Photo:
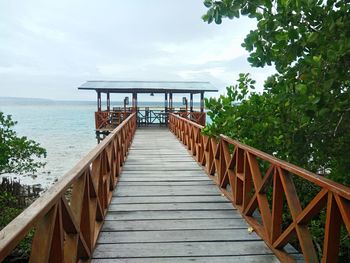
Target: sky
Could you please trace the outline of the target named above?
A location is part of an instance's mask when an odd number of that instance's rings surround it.
[[[247,60],[247,52],[240,46],[248,32],[256,27],[255,20],[244,17],[234,20],[225,19],[221,25],[209,24],[202,21],[201,16],[207,11],[201,0],[63,0],[50,1],[44,0],[0,0],[0,97],[14,97],[45,98],[59,100],[95,100],[96,94],[92,91],[78,91],[77,87],[87,80],[152,80],[175,81],[209,81],[223,93],[226,86],[234,84],[240,72],[250,72],[257,83],[258,90],[262,90],[263,82],[273,72],[273,68],[251,68]]]

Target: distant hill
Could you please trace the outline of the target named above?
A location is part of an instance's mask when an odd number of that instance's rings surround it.
[[[95,105],[97,103],[94,101],[84,101],[64,100],[57,100],[38,98],[33,98],[13,97],[0,97],[0,106],[3,105],[81,105],[79,104],[86,105],[91,105],[91,104]]]
[[[11,104],[15,103],[16,104],[30,104],[34,103],[39,104],[49,104],[54,103],[54,101],[49,99],[34,98],[30,98],[12,97],[0,97],[0,104]]]

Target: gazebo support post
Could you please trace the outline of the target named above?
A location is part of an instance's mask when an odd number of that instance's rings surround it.
[[[164,103],[165,111],[167,114],[168,108],[168,95],[165,91],[165,99]]]
[[[165,92],[164,99],[164,116],[165,124],[167,127],[168,123],[168,96],[167,92]]]
[[[190,112],[193,112],[193,93],[190,93]]]
[[[135,91],[132,95],[132,103],[133,111],[137,112],[137,94]]]
[[[171,113],[173,110],[173,93],[169,93],[169,106]]]
[[[201,92],[200,95],[200,112],[204,112],[204,92]]]
[[[100,112],[101,110],[101,92],[98,91],[97,94],[97,111]]]
[[[107,109],[108,113],[110,110],[110,94],[111,93],[107,92]]]

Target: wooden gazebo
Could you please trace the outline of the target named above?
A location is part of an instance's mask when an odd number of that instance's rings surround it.
[[[137,112],[137,122],[139,126],[160,125],[168,125],[168,112],[178,114],[202,125],[205,125],[206,116],[204,109],[204,96],[205,92],[215,92],[219,91],[209,82],[180,81],[87,81],[78,88],[80,90],[95,90],[97,94],[97,110],[95,113],[95,120],[96,132],[99,138],[99,134],[107,134],[117,126],[133,112]],[[164,109],[151,109],[148,107],[138,107],[138,94],[148,94],[152,95],[157,94],[164,94]],[[128,96],[124,100],[124,105],[121,107],[115,107],[111,106],[111,93],[128,94],[132,96],[131,108],[128,104]],[[183,97],[183,107],[178,108],[174,107],[173,98],[173,94],[189,94],[189,98]],[[193,100],[195,93],[200,95],[199,107],[198,111],[195,111]],[[102,110],[102,94],[106,94],[106,108]]]

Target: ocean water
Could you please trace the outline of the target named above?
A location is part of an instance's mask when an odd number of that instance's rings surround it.
[[[14,128],[19,136],[25,136],[36,141],[47,150],[46,166],[33,176],[29,175],[9,175],[13,178],[29,185],[40,184],[44,188],[48,187],[67,172],[81,159],[91,150],[97,145],[94,128],[94,113],[96,110],[96,102],[74,102],[26,99],[0,98],[0,111],[12,116],[13,120],[18,122]],[[140,102],[138,106],[142,107],[163,106],[162,102],[157,103],[153,102]],[[110,105],[117,106],[121,106],[121,102],[115,102]],[[178,107],[183,106],[177,102],[173,106]],[[193,106],[198,107],[196,103]]]
[[[94,112],[97,106],[93,103],[67,102],[48,102],[36,101],[31,103],[25,103],[21,102],[17,103],[0,103],[0,110],[8,115],[12,115],[12,118],[18,122],[15,128],[19,136],[25,136],[36,141],[47,150],[46,166],[37,173],[35,179],[31,176],[17,175],[10,175],[26,184],[41,184],[45,189],[49,186],[56,180],[62,176],[70,169],[97,144],[94,131]]]

